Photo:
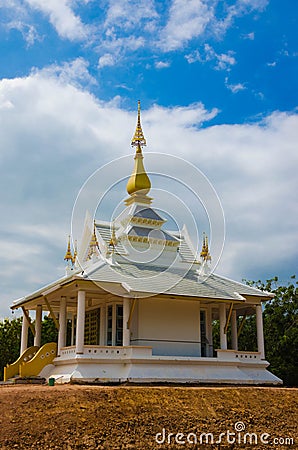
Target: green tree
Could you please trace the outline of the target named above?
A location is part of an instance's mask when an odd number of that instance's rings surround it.
[[[278,277],[275,277],[264,282],[260,280],[246,282],[250,285],[275,294],[274,298],[265,304],[263,315],[264,319],[264,331],[266,358],[270,363],[270,370],[276,375],[281,378],[286,386],[298,386],[298,369],[297,365],[298,345],[298,283],[294,274],[288,284],[280,284]],[[242,335],[244,341],[249,338],[244,328]]]
[[[52,342],[57,342],[58,340],[58,331],[52,318],[45,316],[43,322],[42,320],[41,335],[41,345],[44,345],[45,343]]]
[[[244,322],[243,327],[238,339],[238,346],[239,350],[244,351],[257,351],[257,345],[256,322],[256,317],[255,315],[251,315],[246,318]]]
[[[3,370],[7,363],[9,364],[13,362],[18,358],[19,354],[20,341],[22,324],[22,318],[12,320],[6,319],[0,323],[0,376],[3,380]]]

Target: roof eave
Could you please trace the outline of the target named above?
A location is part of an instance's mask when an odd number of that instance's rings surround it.
[[[77,273],[76,275],[72,275],[64,279],[60,279],[55,282],[45,286],[42,288],[28,295],[18,299],[14,300],[10,308],[12,310],[18,309],[20,307],[33,300],[38,300],[36,299],[42,298],[53,292],[57,291],[62,287],[72,282],[77,280],[81,280],[81,277],[77,276]]]

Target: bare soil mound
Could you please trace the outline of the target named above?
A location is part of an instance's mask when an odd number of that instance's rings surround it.
[[[138,450],[157,449],[269,449],[298,448],[297,424],[298,420],[298,390],[281,388],[229,387],[143,387],[121,386],[113,387],[60,385],[52,386],[26,386],[0,387],[1,416],[0,421],[0,449],[57,449],[61,450],[86,449],[134,449]]]

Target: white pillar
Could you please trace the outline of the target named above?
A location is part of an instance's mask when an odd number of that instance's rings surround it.
[[[102,346],[106,345],[106,306],[104,305],[103,304],[100,308],[100,345]]]
[[[207,356],[212,357],[213,357],[213,342],[212,323],[212,309],[209,305],[206,310],[206,337],[208,342],[207,355]]]
[[[70,345],[73,346],[74,344],[74,327],[75,329],[74,324],[75,324],[74,321],[74,315],[75,314],[71,313],[71,338]]]
[[[20,355],[28,348],[28,331],[29,325],[26,317],[23,311],[22,322],[21,340]]]
[[[225,303],[221,303],[219,306],[219,310],[220,326],[220,346],[221,350],[227,350],[227,337],[224,331],[225,326],[226,322],[226,307]]]
[[[262,304],[256,305],[256,319],[257,335],[257,339],[258,351],[259,351],[261,355],[261,359],[265,359],[264,337],[263,332],[263,324],[262,309],[262,305],[260,305]]]
[[[232,349],[234,350],[238,350],[238,345],[237,326],[237,314],[236,310],[234,310],[232,311],[231,322],[231,331]]]
[[[59,317],[59,321],[58,342],[58,346],[57,353],[59,357],[61,354],[61,347],[65,347],[66,341],[66,297],[61,297],[60,302]]]
[[[36,310],[35,325],[35,329],[34,346],[36,346],[40,347],[41,345],[41,334],[42,316],[42,305],[37,305]]]
[[[199,323],[198,328],[198,355],[200,356],[202,355],[202,351],[201,334],[201,308],[200,301],[198,301],[198,319]]]
[[[76,353],[79,354],[83,354],[84,350],[84,342],[85,320],[85,291],[78,291],[77,312],[76,334]]]
[[[125,297],[124,299],[123,297],[123,346],[129,346],[130,344],[130,328],[128,328],[128,322],[130,311],[130,299]]]

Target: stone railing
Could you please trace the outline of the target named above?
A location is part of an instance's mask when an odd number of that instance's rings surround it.
[[[130,346],[126,347],[118,346],[104,346],[88,345],[84,345],[84,353],[79,355],[76,354],[76,350],[75,346],[69,347],[65,347],[61,349],[60,359],[72,359],[78,356],[81,358],[102,359],[113,359],[134,358],[138,359],[143,358],[150,358],[152,355],[152,351],[151,347],[139,346]]]
[[[241,362],[254,363],[261,360],[261,356],[260,352],[250,352],[244,351],[228,350],[224,350],[218,349],[216,350],[217,354],[217,358],[221,361],[233,361],[233,362],[237,361],[237,360]]]

